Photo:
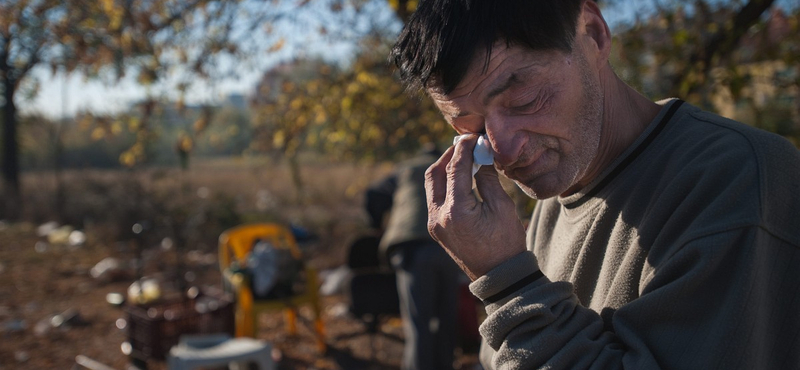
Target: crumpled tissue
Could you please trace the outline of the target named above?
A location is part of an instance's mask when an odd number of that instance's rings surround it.
[[[472,175],[475,175],[482,165],[493,165],[494,161],[493,156],[494,156],[494,152],[485,134],[479,136],[477,143],[473,151],[474,165],[473,163]],[[465,134],[463,135],[459,135],[454,138],[453,145],[457,144],[462,139],[470,134]]]

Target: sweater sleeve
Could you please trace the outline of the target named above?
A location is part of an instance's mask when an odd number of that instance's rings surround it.
[[[488,369],[614,369],[619,368],[642,369],[710,369],[794,368],[800,364],[800,357],[797,353],[800,303],[796,293],[800,286],[800,276],[792,266],[800,259],[797,246],[775,237],[758,226],[741,226],[699,237],[675,249],[675,253],[652,268],[653,274],[646,279],[640,297],[612,312],[603,312],[603,316],[581,305],[568,282],[551,282],[545,277],[533,281],[498,300],[486,304],[487,317],[480,329],[486,345],[491,347],[491,362],[483,364]],[[534,255],[528,251],[499,266],[471,284],[472,293],[482,300],[497,294],[537,269]]]

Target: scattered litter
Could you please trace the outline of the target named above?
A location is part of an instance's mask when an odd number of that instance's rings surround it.
[[[65,225],[51,231],[47,236],[47,241],[52,244],[59,244],[61,245],[68,244],[70,234],[75,230],[69,225]]]
[[[186,259],[188,262],[204,266],[211,266],[217,264],[217,255],[214,253],[205,253],[199,250],[192,250],[187,252]]]
[[[324,296],[328,296],[345,293],[348,281],[352,278],[352,270],[346,266],[339,266],[341,267],[331,270],[327,270],[320,273],[322,281],[320,288],[320,294]]]
[[[43,337],[47,335],[52,330],[52,326],[51,321],[52,317],[48,317],[37,322],[33,329],[34,334],[38,337]]]
[[[125,301],[124,295],[119,293],[108,293],[106,296],[106,301],[110,304],[117,307],[122,305]]]
[[[69,234],[68,239],[68,244],[71,246],[79,246],[83,245],[86,241],[86,234],[83,232],[79,230],[74,230]]]
[[[132,275],[131,271],[125,268],[119,259],[111,257],[107,257],[100,261],[95,266],[91,268],[90,273],[91,276],[96,279],[103,282],[109,282],[116,281],[128,278]]]
[[[347,304],[341,302],[334,305],[327,307],[326,314],[332,317],[337,318],[346,317],[349,313],[349,309]]]
[[[128,301],[140,304],[147,304],[158,300],[161,296],[161,289],[159,281],[154,278],[143,278],[131,284],[128,289]]]
[[[93,370],[114,370],[114,369],[104,364],[83,355],[78,355],[75,359],[76,364],[80,365],[88,369]]]
[[[80,314],[78,310],[73,308],[70,308],[61,313],[43,318],[42,320],[38,321],[33,330],[35,335],[41,337],[48,335],[54,328],[65,330],[75,327],[85,326],[89,324]]]
[[[121,352],[125,355],[131,355],[132,353],[132,348],[133,350],[131,343],[126,341],[121,344],[120,347]]]
[[[167,251],[171,250],[174,246],[174,243],[172,239],[168,237],[164,237],[166,238],[163,238],[160,244],[162,250]]]
[[[37,235],[40,237],[46,237],[49,235],[59,227],[58,223],[54,221],[49,221],[51,222],[44,223],[37,227]]]
[[[89,323],[82,317],[77,309],[71,308],[61,313],[56,315],[51,318],[51,324],[53,327],[64,328],[80,326],[84,326]]]

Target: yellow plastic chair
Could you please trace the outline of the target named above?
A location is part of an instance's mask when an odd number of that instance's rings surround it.
[[[302,258],[301,252],[291,231],[283,225],[271,223],[261,223],[238,226],[227,230],[221,234],[219,239],[220,267],[223,275],[234,291],[236,298],[235,333],[236,337],[256,337],[257,331],[257,317],[259,313],[268,311],[283,310],[286,316],[287,324],[287,332],[291,335],[297,334],[297,307],[308,304],[313,309],[314,317],[314,327],[317,347],[323,354],[326,350],[324,327],[321,315],[321,307],[318,275],[316,270],[304,264],[306,282],[303,291],[292,296],[284,298],[267,300],[255,299],[250,283],[245,275],[232,269],[231,265],[236,260],[240,266],[245,266],[248,255],[253,248],[256,240],[267,241],[275,247],[288,249],[294,258],[298,260]]]

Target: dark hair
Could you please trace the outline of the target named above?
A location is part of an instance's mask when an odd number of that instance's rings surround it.
[[[434,82],[448,94],[461,82],[473,58],[481,47],[487,52],[487,63],[494,41],[505,40],[508,45],[520,45],[535,50],[557,49],[567,52],[571,51],[578,16],[584,0],[422,0],[400,35],[391,52],[390,59],[399,68],[402,80],[412,90],[429,87]]]

